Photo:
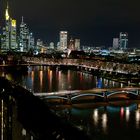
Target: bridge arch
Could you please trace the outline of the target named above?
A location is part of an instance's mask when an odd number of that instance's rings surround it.
[[[45,99],[59,99],[68,100],[68,98],[60,96],[46,96],[42,98]]]
[[[89,94],[84,93],[86,94],[80,94],[73,97],[70,99],[73,100],[81,97],[88,96],[92,96],[104,98],[104,96],[99,94],[93,94],[87,93]]]
[[[139,94],[134,91],[126,91],[122,90],[124,91],[118,91],[112,92],[108,94],[107,93],[107,97],[108,97],[118,94],[131,94],[137,96],[139,96],[137,95]]]

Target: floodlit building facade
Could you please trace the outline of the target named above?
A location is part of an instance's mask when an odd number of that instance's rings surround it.
[[[75,50],[80,50],[80,39],[75,39]]]
[[[26,22],[25,24],[22,16],[22,20],[20,26],[20,37],[19,35],[20,41],[20,49],[21,47],[23,51],[27,51],[29,48],[28,49],[29,43],[29,27],[28,29]]]
[[[17,37],[16,24],[16,20],[12,19],[11,22],[11,31],[10,35],[11,49],[15,50],[16,48],[17,50]]]
[[[66,50],[68,48],[67,45],[68,32],[66,31],[60,31],[60,49],[62,50]]]
[[[1,49],[6,51],[11,50],[16,50],[17,48],[17,34],[16,27],[17,29],[16,24],[16,20],[11,18],[10,19],[9,10],[8,3],[7,6],[5,13],[5,25],[2,30],[3,30],[1,41]]]
[[[120,32],[119,44],[119,48],[123,50],[128,48],[128,33],[124,32]]]
[[[119,47],[119,38],[113,38],[113,49],[118,49]]]

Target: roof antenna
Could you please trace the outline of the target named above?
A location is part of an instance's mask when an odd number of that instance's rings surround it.
[[[24,21],[24,17],[22,15],[22,24]]]

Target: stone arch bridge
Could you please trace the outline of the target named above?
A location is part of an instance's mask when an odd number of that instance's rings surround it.
[[[46,93],[34,93],[34,95],[40,97],[41,99],[48,100],[61,100],[65,101],[74,102],[76,100],[78,101],[82,99],[83,100],[89,99],[87,100],[93,99],[101,101],[105,101],[127,99],[139,99],[140,95],[140,88],[133,87],[129,87],[127,88],[120,88],[104,89],[97,89],[97,88],[89,90],[69,90],[56,92]]]

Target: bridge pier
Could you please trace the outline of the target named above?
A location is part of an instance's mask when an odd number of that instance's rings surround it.
[[[106,102],[108,102],[108,95],[107,97],[108,91],[104,91],[106,92],[103,92],[104,100]]]
[[[136,92],[137,94],[138,97],[139,95],[140,94],[138,88]]]
[[[71,105],[72,104],[71,99],[71,95],[69,94],[67,95],[68,103],[69,104]]]

